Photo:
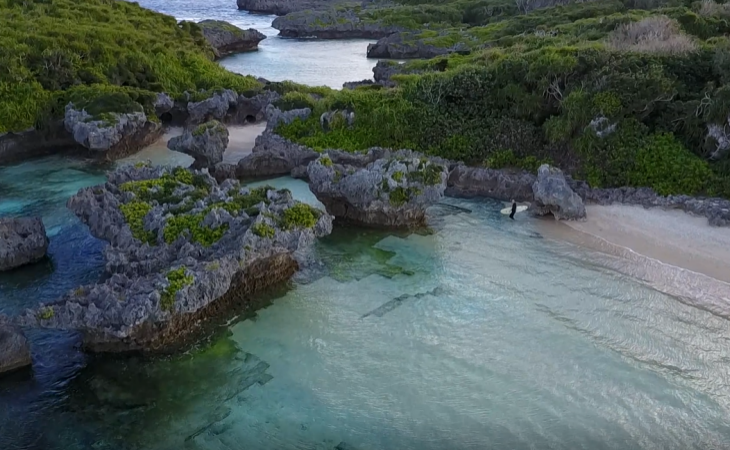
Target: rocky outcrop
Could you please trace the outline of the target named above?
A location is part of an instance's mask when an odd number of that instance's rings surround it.
[[[229,109],[237,106],[239,96],[235,91],[227,89],[215,93],[209,97],[201,101],[187,103],[188,123],[194,125],[213,120],[223,121],[228,113]]]
[[[258,50],[258,44],[267,37],[260,32],[254,29],[244,30],[224,21],[210,20],[205,20],[198,23],[205,38],[214,50],[217,58],[238,53]]]
[[[379,39],[402,30],[399,26],[389,25],[374,21],[362,20],[353,9],[332,9],[322,10],[303,10],[290,13],[282,17],[276,17],[271,26],[279,30],[281,36],[294,38],[313,37],[329,39],[347,39],[356,38]]]
[[[161,136],[163,131],[160,123],[156,121],[150,121],[139,104],[136,111],[121,113],[110,112],[93,116],[83,109],[77,109],[72,102],[65,107],[64,124],[65,128],[73,137],[76,142],[92,152],[95,156],[110,160],[121,158],[134,153],[151,144]]]
[[[375,82],[386,87],[392,87],[397,86],[395,82],[391,80],[392,76],[402,74],[419,73],[419,71],[405,69],[404,65],[394,61],[378,61],[373,68],[374,78]]]
[[[263,91],[251,97],[247,97],[243,95],[239,95],[237,102],[229,112],[227,119],[234,123],[240,124],[258,122],[266,119],[266,111],[268,107],[278,100],[282,97],[277,92],[269,90],[263,90]]]
[[[355,89],[359,87],[363,87],[376,88],[381,86],[373,80],[364,79],[366,80],[347,82],[343,83],[343,89]]]
[[[290,123],[297,119],[307,119],[311,114],[311,110],[307,108],[303,109],[297,109],[283,112],[271,105],[267,111],[267,126],[263,133],[257,137],[251,154],[240,160],[237,165],[235,172],[236,177],[241,179],[266,177],[290,174],[294,168],[307,165],[320,155],[310,148],[294,143],[273,132],[280,123]],[[222,173],[225,167],[216,168],[216,173]]]
[[[580,196],[574,192],[564,174],[560,169],[544,164],[538,168],[537,178],[532,187],[534,199],[533,210],[534,214],[543,215],[552,214],[556,220],[578,220],[586,218],[586,212],[584,204]]]
[[[207,168],[212,168],[217,164],[222,162],[224,153],[229,143],[229,134],[228,129],[224,125],[214,120],[200,125],[193,129],[186,129],[182,135],[174,137],[169,140],[167,145],[169,149],[190,155],[195,159],[192,168],[196,169]]]
[[[280,15],[285,15],[297,11],[323,8],[347,1],[348,0],[237,0],[238,9],[256,13]]]
[[[408,32],[394,33],[380,39],[377,43],[368,45],[367,50],[367,58],[417,59],[427,59],[452,53],[466,54],[470,54],[470,49],[465,42],[458,42],[448,45],[436,45],[437,39],[431,38],[427,39],[421,38],[422,32]]]
[[[155,110],[155,114],[159,117],[171,111],[175,105],[174,100],[170,96],[165,93],[157,93],[153,106]]]
[[[401,150],[393,153],[391,157],[378,159],[363,168],[358,168],[334,163],[327,154],[309,164],[307,173],[310,189],[326,207],[328,212],[337,218],[360,225],[382,228],[413,228],[425,225],[425,216],[426,208],[440,200],[446,187],[447,167],[432,162],[408,150]]]
[[[44,225],[41,219],[37,218],[0,218],[0,272],[5,271],[40,261],[46,254],[49,242]]]
[[[107,276],[102,282],[77,288],[58,301],[24,313],[18,320],[20,325],[79,330],[82,334],[85,347],[93,351],[157,350],[177,343],[196,328],[201,320],[226,311],[233,305],[246,305],[250,294],[291,276],[316,239],[331,232],[332,216],[294,200],[288,190],[277,191],[266,187],[249,190],[232,179],[219,184],[205,172],[136,165],[121,168],[109,175],[107,184],[83,189],[66,204],[89,228],[92,235],[109,243],[104,252]]]
[[[32,365],[30,347],[26,338],[21,329],[13,325],[4,317],[0,316],[0,375]]]
[[[0,133],[0,165],[16,162],[46,155],[51,153],[56,154],[63,151],[85,151],[83,147],[77,143],[65,129],[63,121],[51,121],[43,130],[31,129],[19,132]]]
[[[616,188],[591,188],[586,182],[569,180],[572,188],[585,202],[602,205],[621,204],[642,206],[646,208],[678,209],[693,215],[707,218],[710,226],[730,226],[730,201],[725,199],[693,197],[684,195],[670,196],[664,196],[657,194],[652,188],[634,188],[630,187]]]
[[[513,199],[520,202],[533,201],[533,195],[532,186],[536,179],[535,175],[525,172],[510,172],[487,168],[469,167],[459,163],[450,173],[446,195],[453,197],[471,198],[476,197],[488,197],[503,201],[509,201]]]

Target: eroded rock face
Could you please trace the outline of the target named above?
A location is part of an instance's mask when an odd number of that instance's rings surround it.
[[[212,121],[199,125],[192,130],[186,129],[182,135],[171,138],[168,142],[169,149],[190,155],[195,159],[192,167],[196,169],[204,168],[212,168],[217,164],[222,162],[224,153],[229,143],[229,133],[225,125],[217,121]]]
[[[503,201],[509,201],[513,199],[519,202],[532,201],[533,197],[532,186],[536,179],[535,175],[525,172],[510,173],[505,171],[486,168],[470,167],[460,164],[455,167],[450,173],[446,192],[447,196],[468,198],[479,197],[488,197]]]
[[[434,45],[423,39],[419,38],[420,32],[403,32],[399,33],[394,33],[382,38],[374,44],[369,44],[367,48],[367,58],[411,59],[416,58],[423,59],[427,59],[452,53],[469,54],[471,49],[463,42],[458,42],[450,46],[443,47]]]
[[[100,157],[111,160],[121,158],[137,152],[157,140],[162,135],[162,127],[160,123],[149,121],[140,104],[139,111],[126,113],[110,113],[97,117],[91,115],[84,110],[78,109],[70,102],[65,108],[64,124],[65,128],[73,137],[76,142]]]
[[[296,167],[305,166],[318,157],[318,153],[307,147],[292,142],[273,132],[280,123],[290,123],[297,119],[307,119],[311,114],[311,110],[307,108],[283,112],[271,105],[267,110],[267,126],[263,133],[257,137],[251,154],[240,160],[237,165],[236,174],[237,178],[253,178],[282,175],[288,175]]]
[[[0,316],[0,376],[6,373],[32,365],[31,357],[29,344],[21,329],[16,326],[11,324],[6,318]]]
[[[12,269],[39,261],[45,256],[49,243],[45,228],[41,218],[0,218],[0,272]]]
[[[199,124],[207,121],[214,120],[222,121],[226,116],[230,108],[237,106],[239,95],[234,91],[226,89],[211,96],[201,101],[195,102],[188,102],[187,107],[187,111],[189,115],[188,119],[188,123],[193,124]]]
[[[196,328],[199,320],[226,310],[232,305],[245,305],[251,293],[288,278],[297,270],[299,258],[308,252],[315,239],[331,232],[332,216],[293,200],[288,190],[277,191],[266,187],[250,190],[231,179],[219,184],[205,172],[171,169],[138,164],[121,168],[109,175],[107,184],[83,189],[66,204],[89,228],[91,234],[110,243],[104,250],[108,278],[99,283],[80,287],[66,294],[58,301],[24,313],[17,321],[22,325],[81,330],[85,346],[92,351],[154,350],[174,344]]]
[[[280,35],[284,37],[314,37],[330,39],[360,38],[379,39],[402,30],[402,27],[375,22],[362,21],[354,10],[343,10],[329,9],[317,10],[307,9],[292,12],[274,20],[272,26],[280,31]]]
[[[218,58],[237,53],[257,50],[259,42],[265,39],[265,35],[254,29],[244,30],[224,21],[210,20],[205,20],[198,23],[204,36],[210,45],[215,49]]]
[[[388,157],[380,158],[362,168],[334,163],[327,154],[309,164],[307,173],[310,189],[326,207],[329,213],[338,218],[361,225],[382,228],[410,228],[424,226],[426,208],[440,200],[446,187],[447,169],[444,165],[434,163],[408,150],[399,150]]]
[[[535,202],[533,211],[539,215],[552,214],[556,220],[575,220],[584,219],[586,215],[585,207],[583,201],[579,195],[574,192],[564,174],[560,169],[544,164],[538,170],[537,178],[532,187]]]

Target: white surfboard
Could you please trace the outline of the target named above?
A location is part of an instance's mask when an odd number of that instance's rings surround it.
[[[528,206],[522,205],[518,205],[516,209],[516,213],[522,212],[528,209]],[[508,207],[501,210],[501,214],[508,215],[511,213],[511,206]]]

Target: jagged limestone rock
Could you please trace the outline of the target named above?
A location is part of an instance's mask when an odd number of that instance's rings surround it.
[[[83,109],[77,109],[72,102],[65,107],[64,124],[65,128],[73,137],[76,142],[101,157],[112,160],[133,154],[155,141],[162,134],[162,126],[158,121],[149,121],[140,104],[137,111],[120,113],[111,112],[93,116]]]
[[[288,279],[297,269],[299,259],[305,256],[317,238],[331,233],[332,217],[328,214],[293,200],[289,191],[264,187],[251,190],[230,179],[219,184],[206,173],[179,168],[173,169],[138,164],[123,167],[109,174],[107,184],[82,189],[66,204],[89,228],[92,235],[109,243],[104,252],[107,276],[102,282],[76,288],[57,301],[26,312],[17,319],[21,325],[82,331],[86,348],[95,351],[153,350],[176,343],[197,327],[200,320],[227,310],[232,305],[245,303],[250,294],[272,284]]]
[[[544,164],[539,167],[536,181],[532,185],[534,200],[534,212],[539,215],[552,214],[556,220],[578,220],[586,218],[586,211],[583,201],[579,195],[574,192],[564,174],[560,169]]]
[[[190,155],[196,160],[192,167],[196,169],[205,168],[212,168],[217,164],[222,162],[224,153],[229,143],[229,133],[227,128],[220,122],[213,120],[197,126],[193,129],[186,129],[182,135],[174,137],[169,140],[167,145],[169,149]]]
[[[401,150],[391,153],[381,148],[388,156],[373,161],[362,168],[334,163],[329,155],[324,155],[309,164],[307,173],[310,189],[326,207],[329,213],[338,218],[361,225],[383,228],[410,228],[424,226],[426,208],[440,200],[446,187],[447,169],[444,165],[435,163],[408,150]]]
[[[34,263],[42,259],[46,254],[49,242],[43,222],[38,216],[33,218],[0,218],[0,272],[10,270],[28,264]]]
[[[229,23],[224,21],[214,20],[205,20],[198,23],[206,40],[214,49],[218,58],[233,54],[244,52],[257,50],[259,43],[267,37],[264,34],[254,29],[244,30]]]

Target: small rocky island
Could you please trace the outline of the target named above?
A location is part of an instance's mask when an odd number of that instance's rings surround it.
[[[263,187],[249,190],[232,179],[219,184],[205,172],[137,165],[123,167],[109,174],[107,184],[83,189],[68,201],[68,207],[87,224],[92,235],[110,243],[104,250],[107,278],[99,283],[80,287],[68,293],[60,300],[26,312],[17,321],[23,326],[78,330],[82,332],[85,348],[96,352],[151,351],[167,348],[195,330],[201,320],[213,316],[234,304],[245,304],[250,294],[287,279],[298,269],[298,260],[318,238],[330,234],[333,216],[292,199],[290,191]]]
[[[265,35],[257,30],[253,29],[244,30],[224,21],[212,20],[205,20],[198,23],[205,38],[214,49],[216,58],[221,58],[230,55],[238,53],[258,50],[258,45],[262,40],[267,39]]]

